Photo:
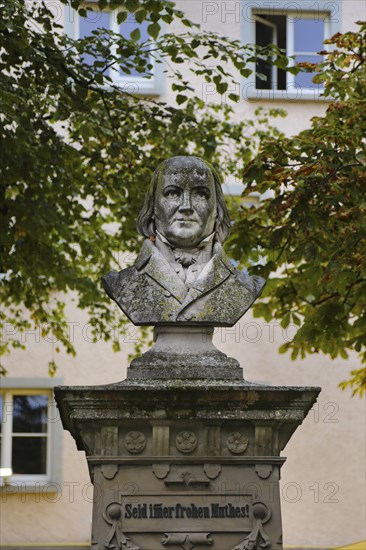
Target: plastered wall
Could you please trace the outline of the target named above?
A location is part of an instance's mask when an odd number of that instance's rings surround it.
[[[282,507],[285,544],[335,546],[363,539],[365,526],[364,477],[365,448],[364,444],[365,424],[365,400],[354,398],[337,388],[338,383],[346,378],[350,370],[358,367],[358,359],[354,356],[347,360],[330,360],[321,355],[293,362],[288,356],[277,354],[278,346],[291,336],[291,326],[285,331],[276,322],[266,323],[247,315],[232,329],[225,328],[217,329],[214,340],[217,347],[241,362],[246,380],[284,385],[313,385],[323,387],[318,402],[301,427],[295,434],[283,453],[288,458],[282,470]],[[90,537],[91,510],[93,497],[84,454],[78,451],[72,437],[65,431],[62,461],[62,478],[58,492],[29,494],[2,495],[1,544],[88,542]],[[102,342],[91,343],[87,318],[79,311],[70,307],[68,313],[78,354],[74,359],[62,353],[55,356],[59,367],[57,375],[62,377],[65,385],[103,384],[120,381],[125,377],[128,353],[132,350],[137,333],[132,325],[127,336],[121,335],[122,352],[114,353],[110,345]],[[18,351],[5,361],[10,377],[44,377],[47,372],[47,362],[52,356],[53,346],[36,333],[25,334],[28,347],[26,352]]]
[[[289,385],[314,385],[323,387],[318,403],[282,453],[288,458],[282,470],[282,508],[285,545],[341,546],[364,538],[366,516],[364,492],[365,480],[365,400],[350,397],[350,393],[338,389],[338,383],[347,378],[349,371],[359,367],[358,357],[352,356],[347,360],[331,360],[321,355],[312,356],[304,360],[291,361],[287,355],[279,355],[276,350],[290,335],[291,330],[283,331],[277,323],[268,324],[251,318],[250,312],[232,329],[218,329],[214,337],[217,347],[241,361],[246,379],[258,382]],[[63,433],[62,478],[58,491],[27,494],[2,494],[0,528],[2,545],[73,543],[89,543],[90,539],[92,492],[85,459],[68,433]],[[121,337],[122,351],[117,354],[113,353],[110,345],[102,342],[92,343],[86,316],[75,308],[70,300],[68,315],[72,337],[78,353],[76,358],[55,353],[54,345],[44,340],[40,333],[26,333],[27,351],[15,351],[5,362],[9,377],[43,377],[47,375],[47,364],[54,356],[59,366],[57,376],[62,376],[64,384],[101,384],[119,381],[125,377],[128,356],[138,335],[134,327]],[[203,24],[206,28],[234,38],[240,38],[240,22],[235,15],[223,17],[223,8],[234,10],[236,2],[204,2],[197,0],[177,1],[179,8],[185,11],[188,17]],[[288,111],[288,117],[279,121],[280,128],[289,136],[308,126],[311,116],[322,114],[327,104],[323,102],[283,102],[273,102]],[[342,10],[342,31],[354,27],[353,22],[366,17],[366,4],[361,0],[344,0]],[[238,116],[251,116],[259,102],[241,101],[237,108]],[[217,13],[207,16],[207,4],[212,4]],[[162,99],[174,101],[167,91]]]

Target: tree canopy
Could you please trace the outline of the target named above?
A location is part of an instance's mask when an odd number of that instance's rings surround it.
[[[270,277],[265,294],[253,311],[266,319],[279,318],[284,326],[293,321],[299,328],[293,340],[284,347],[292,350],[293,357],[319,351],[344,357],[352,349],[360,351],[365,342],[365,318],[362,309],[365,299],[365,255],[362,251],[362,212],[364,100],[361,91],[365,84],[364,52],[365,29],[334,38],[335,49],[320,66],[317,78],[325,83],[325,94],[333,96],[325,117],[314,120],[311,128],[292,139],[283,137],[270,123],[270,117],[283,115],[282,110],[258,111],[256,120],[237,119],[234,104],[241,98],[229,91],[236,78],[250,76],[250,66],[260,55],[289,70],[285,56],[275,47],[259,48],[204,32],[168,1],[100,0],[98,8],[119,8],[119,23],[133,13],[138,24],[147,20],[149,39],[142,42],[137,30],[128,39],[105,28],[94,31],[91,36],[76,40],[65,35],[44,1],[15,0],[4,5],[1,23],[2,119],[1,242],[1,326],[14,326],[16,334],[2,342],[1,354],[23,345],[19,333],[34,324],[55,335],[69,353],[76,353],[69,336],[63,294],[74,290],[80,307],[87,310],[95,334],[111,340],[111,326],[125,323],[100,288],[100,275],[120,267],[117,252],[133,252],[139,246],[134,222],[154,168],[166,157],[189,153],[200,156],[246,183],[246,194],[259,193],[262,198],[258,207],[246,207],[245,197],[233,206],[234,227],[228,247],[234,258],[254,272]],[[175,106],[156,99],[134,95],[115,85],[107,69],[117,65],[125,75],[134,70],[143,75],[153,73],[153,63],[161,65],[176,101]],[[213,86],[224,101],[204,102],[190,83],[190,74]],[[169,34],[169,24],[178,19],[186,32]],[[81,0],[71,2],[82,18],[86,15]],[[207,60],[214,60],[215,66],[207,69]]]
[[[264,135],[261,141],[259,154],[246,165],[243,177],[246,187],[245,194],[258,193],[263,197],[258,208],[238,212],[231,242],[231,247],[237,258],[246,257],[260,262],[253,270],[270,279],[260,302],[254,305],[254,314],[269,320],[275,318],[286,328],[291,322],[298,327],[294,338],[281,346],[280,352],[291,350],[292,360],[313,353],[323,352],[333,358],[340,356],[347,359],[349,350],[359,352],[362,363],[366,361],[366,155],[365,139],[366,119],[366,60],[364,47],[366,36],[366,24],[360,24],[360,32],[338,34],[325,42],[334,48],[322,52],[326,59],[317,65],[303,64],[305,70],[316,71],[315,82],[324,84],[324,97],[332,99],[323,117],[313,117],[310,128],[293,137],[283,137],[279,139]],[[354,393],[364,394],[366,388],[366,376],[365,367],[352,371],[350,380],[341,387],[354,386]]]

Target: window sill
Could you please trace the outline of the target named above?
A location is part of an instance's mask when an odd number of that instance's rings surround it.
[[[134,95],[141,96],[141,95],[158,96],[162,94],[162,86],[157,83],[155,78],[149,81],[148,79],[140,78],[120,78],[113,80],[113,84],[106,86],[106,89],[112,89],[113,87],[117,87],[123,92]]]
[[[303,101],[310,102],[331,102],[334,100],[330,97],[324,97],[321,91],[314,90],[298,89],[297,91],[277,90],[256,90],[251,89],[243,93],[244,99],[251,101],[266,101],[270,100],[279,101],[286,101],[299,102]]]
[[[0,492],[8,495],[24,493],[51,493],[58,493],[60,490],[60,484],[53,482],[50,480],[34,480],[32,481],[28,479],[23,481],[19,480],[0,484]]]

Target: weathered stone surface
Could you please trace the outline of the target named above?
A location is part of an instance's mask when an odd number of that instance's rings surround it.
[[[220,183],[216,173],[206,162],[196,157],[175,157],[163,163],[156,171],[139,216],[137,227],[146,239],[134,265],[117,273],[112,271],[101,279],[107,293],[135,325],[165,325],[169,324],[219,326],[232,326],[241,318],[261,292],[265,282],[262,278],[249,275],[236,269],[223,252],[222,245],[229,233],[230,222]]]
[[[135,325],[156,325],[177,323],[183,325],[233,326],[251,306],[260,293],[264,285],[264,280],[258,277],[252,277],[235,269],[219,245],[215,246],[217,251],[207,264],[205,268],[189,288],[184,283],[151,241],[146,240],[134,266],[125,269],[118,273],[111,272],[102,279],[105,290]]]
[[[188,380],[241,380],[244,373],[236,360],[228,357],[218,350],[209,352],[204,357],[201,355],[186,355],[182,354],[178,356],[175,354],[170,355],[163,353],[156,354],[148,352],[132,361],[128,370],[128,379],[148,379],[169,380],[173,379]]]
[[[86,453],[94,490],[92,550],[160,550],[167,547],[190,550],[212,546],[217,550],[257,550],[265,548],[282,549],[282,533],[279,488],[280,469],[284,461],[280,453],[317,398],[320,388],[275,387],[252,384],[243,380],[239,363],[216,349],[212,342],[213,326],[233,326],[253,303],[263,287],[264,281],[236,270],[225,255],[221,246],[228,234],[230,222],[218,177],[209,165],[197,157],[176,157],[162,164],[156,172],[138,220],[139,231],[146,239],[134,266],[102,278],[108,294],[136,325],[155,325],[153,348],[131,363],[126,380],[117,384],[92,387],[56,387],[55,394],[64,428],[70,431],[80,449]]]
[[[178,422],[188,420],[192,422],[203,419],[229,421],[233,420],[255,422],[264,422],[263,426],[272,426],[272,434],[277,433],[273,443],[272,454],[277,457],[294,430],[302,421],[316,400],[321,388],[305,387],[284,387],[256,385],[244,382],[226,383],[187,382],[179,381],[151,381],[149,385],[142,381],[126,381],[116,384],[101,386],[55,387],[55,396],[64,426],[76,438],[79,448],[83,448],[82,438],[80,434],[80,427],[85,423],[95,423],[93,430],[97,426],[113,426],[115,422],[123,424],[128,421],[162,420]],[[259,439],[262,434],[258,432]]]
[[[116,384],[92,387],[55,387],[55,394],[63,423],[76,440],[78,448],[86,453],[94,490],[92,547],[96,550],[117,546],[122,549],[155,550],[168,548],[199,550],[207,546],[220,550],[274,548],[282,550],[282,537],[279,484],[280,469],[286,459],[280,457],[281,451],[316,400],[320,388],[262,386],[239,381],[228,382],[164,381],[150,380],[148,384],[131,380]]]
[[[170,326],[154,328],[154,346],[140,357],[133,359],[128,369],[127,379],[145,379],[168,380],[172,379],[191,380],[243,380],[243,372],[238,361],[219,351],[212,343],[213,329],[208,328]]]

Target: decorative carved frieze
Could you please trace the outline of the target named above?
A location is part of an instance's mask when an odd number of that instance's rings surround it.
[[[255,469],[255,471],[260,478],[263,479],[267,479],[271,474],[273,469],[271,464],[256,464]]]
[[[193,550],[197,545],[204,546],[211,546],[214,542],[209,533],[168,533],[163,536],[161,541],[163,546],[173,546],[178,547],[184,550]]]
[[[176,446],[179,451],[186,454],[190,454],[196,449],[197,445],[197,438],[194,432],[190,431],[181,431],[176,437]]]
[[[146,446],[146,440],[145,436],[142,432],[138,431],[131,431],[127,433],[127,434],[124,440],[124,444],[127,451],[132,454],[137,454],[142,453]]]
[[[101,471],[104,478],[108,480],[112,480],[114,478],[118,471],[118,464],[104,464],[102,465],[101,466]]]
[[[144,388],[116,385],[87,388],[59,388],[56,393],[63,421],[75,438],[79,449],[86,451],[90,473],[95,489],[92,543],[93,550],[148,550],[162,548],[181,550],[194,550],[209,547],[226,550],[282,550],[279,475],[284,459],[279,456],[280,450],[303,419],[316,398],[318,389],[297,388],[247,387],[244,381],[242,386],[222,386],[215,388],[196,388],[191,391],[181,388],[158,387]]]
[[[220,436],[221,430],[220,426],[207,426],[204,430],[204,443],[205,451],[208,456],[219,456],[221,451],[221,447]]]
[[[170,470],[170,465],[165,463],[159,464],[161,463],[157,464],[152,464],[152,470],[157,479],[164,479],[168,474]]]
[[[170,431],[169,426],[153,426],[153,456],[169,456],[169,439]]]
[[[118,453],[118,426],[105,426],[101,427],[101,454],[105,456],[116,456]]]
[[[121,507],[119,503],[110,503],[107,507],[103,515],[104,520],[108,523],[111,527],[104,545],[106,549],[131,550],[141,550],[140,547],[135,545],[129,538],[125,536],[120,527],[119,523],[122,513]]]
[[[253,526],[251,533],[238,545],[231,550],[260,550],[271,547],[271,543],[270,539],[264,530],[263,525],[265,523],[271,518],[271,511],[269,507],[262,502],[256,502],[252,504]]]
[[[204,471],[209,479],[216,479],[219,475],[221,472],[221,464],[205,464],[204,467]]]
[[[265,425],[257,425],[255,428],[254,454],[257,456],[272,456],[272,427]]]
[[[229,450],[232,454],[243,454],[248,446],[249,440],[247,436],[243,433],[239,431],[235,431],[230,433],[227,439],[227,446]]]
[[[210,480],[203,470],[203,467],[194,467],[189,468],[175,468],[170,472],[169,476],[165,478],[164,482],[166,486],[175,487],[189,487],[193,488],[204,487],[208,487],[210,484]]]

